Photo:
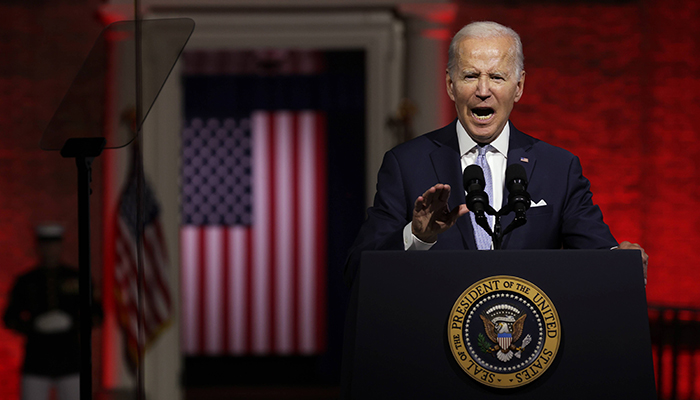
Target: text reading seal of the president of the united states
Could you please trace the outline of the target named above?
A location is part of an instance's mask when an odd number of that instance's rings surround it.
[[[485,278],[475,283],[463,292],[454,304],[448,320],[448,338],[451,350],[457,362],[468,375],[484,385],[500,388],[515,388],[532,382],[543,375],[544,371],[551,366],[557,353],[561,337],[561,327],[559,317],[553,304],[544,292],[533,284],[521,278],[501,275]]]

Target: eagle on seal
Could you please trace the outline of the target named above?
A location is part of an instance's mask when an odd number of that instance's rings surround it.
[[[518,340],[522,334],[525,319],[527,315],[523,314],[522,316],[512,323],[513,329],[511,333],[508,322],[513,321],[513,317],[509,315],[510,321],[506,321],[498,317],[493,320],[489,320],[486,316],[480,315],[483,322],[487,336],[492,342],[497,344],[492,349],[498,353],[496,355],[498,359],[504,362],[511,360],[514,354],[513,351],[519,352],[523,349],[512,344]],[[519,358],[519,353],[516,354]]]

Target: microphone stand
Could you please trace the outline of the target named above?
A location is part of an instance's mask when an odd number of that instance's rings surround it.
[[[463,171],[463,184],[467,193],[466,202],[474,213],[475,221],[492,239],[493,249],[501,250],[503,236],[526,223],[526,212],[530,205],[531,199],[526,190],[527,186],[526,172],[522,166],[517,164],[509,166],[506,176],[508,182],[506,186],[510,193],[507,204],[497,212],[489,205],[489,197],[484,191],[485,181],[481,167],[477,165],[470,165]],[[515,219],[502,231],[501,217],[513,211],[515,212]],[[494,226],[492,230],[485,214],[494,216]]]
[[[494,227],[492,232],[487,222],[485,227],[481,224],[479,224],[485,231],[491,235],[493,243],[494,250],[501,250],[503,236],[511,232],[515,229],[526,224],[527,220],[526,215],[524,210],[520,212],[516,212],[516,218],[502,231],[501,217],[510,213],[514,209],[513,205],[509,203],[497,212],[491,206],[485,207],[485,212],[490,215],[494,216]]]
[[[486,233],[492,237],[492,242],[495,250],[500,250],[504,233],[502,233],[500,217],[510,212],[508,205],[498,212],[489,205],[485,205],[483,211],[476,212],[475,219],[476,223],[484,229]],[[493,230],[491,228],[486,217],[483,213],[494,216],[495,218]],[[512,224],[505,230],[508,232],[513,229],[508,230]],[[504,212],[502,212],[508,208],[508,212]]]
[[[497,212],[494,216],[495,217],[493,233],[492,237],[494,248],[494,250],[499,250],[501,249],[503,233],[501,231],[501,214]]]

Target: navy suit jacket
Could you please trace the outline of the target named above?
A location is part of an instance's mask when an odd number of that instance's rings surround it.
[[[551,145],[520,132],[511,123],[507,165],[518,163],[525,168],[529,183],[528,190],[534,203],[545,200],[546,206],[530,208],[527,212],[527,223],[503,237],[502,249],[608,249],[618,244],[603,220],[600,208],[591,201],[590,182],[583,176],[579,159],[568,151]],[[361,252],[365,250],[403,250],[403,229],[411,219],[415,199],[436,183],[447,183],[452,189],[448,203],[450,209],[465,203],[459,148],[455,120],[449,125],[399,145],[386,153],[378,175],[377,191],[373,206],[368,209],[367,217],[350,252],[345,269],[346,283],[351,284],[358,268]],[[464,216],[458,219],[457,224],[440,235],[431,250],[477,249],[470,217]],[[504,229],[513,219],[512,213],[501,218]],[[503,197],[507,203],[507,191]]]

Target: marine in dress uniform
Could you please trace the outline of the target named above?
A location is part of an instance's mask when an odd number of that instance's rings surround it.
[[[64,264],[60,262],[64,227],[54,224],[39,225],[36,230],[37,248],[40,261],[36,267],[16,279],[4,317],[5,326],[27,337],[25,356],[22,372],[21,399],[26,400],[48,400],[51,389],[55,388],[59,400],[79,399],[79,373],[80,367],[79,348],[79,288],[78,269]],[[95,301],[95,316],[101,317],[100,307]]]

